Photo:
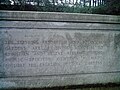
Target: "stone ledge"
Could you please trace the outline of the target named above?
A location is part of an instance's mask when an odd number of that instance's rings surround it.
[[[30,21],[28,20],[33,21],[50,21],[65,22],[87,22],[85,23],[89,22],[102,23],[115,23],[117,24],[118,23],[119,25],[120,21],[120,16],[110,15],[105,15],[93,14],[89,14],[73,13],[68,13],[52,12],[42,12],[26,11],[5,11],[1,10],[0,13],[0,20],[16,20],[16,21],[20,20],[25,21],[27,20]]]

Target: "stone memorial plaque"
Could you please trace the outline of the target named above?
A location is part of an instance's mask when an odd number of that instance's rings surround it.
[[[10,29],[5,28],[7,29],[1,29],[0,32],[0,88],[9,87],[42,87],[72,85],[86,84],[103,83],[107,83],[111,82],[114,83],[120,82],[120,31],[111,31],[89,30],[75,30],[43,29]]]

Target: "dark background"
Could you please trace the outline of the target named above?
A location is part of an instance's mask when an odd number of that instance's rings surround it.
[[[103,14],[116,15],[120,15],[120,0],[4,0],[0,0],[0,10],[13,10],[30,11],[34,11],[51,12],[61,12],[76,13],[80,13],[97,14]],[[74,1],[74,3],[72,2]]]

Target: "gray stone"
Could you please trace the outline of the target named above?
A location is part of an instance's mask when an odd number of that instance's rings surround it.
[[[113,24],[109,22],[105,24],[97,23],[85,22],[87,23],[81,22],[77,22],[71,23],[66,21],[66,22],[47,22],[40,21],[42,22],[24,21],[17,21],[17,18],[16,21],[0,21],[0,88],[19,88],[50,87],[57,86],[74,85],[95,84],[118,83],[120,83],[120,24]]]
[[[0,14],[0,19],[3,20],[24,20],[29,21],[27,20],[34,21],[58,21],[56,22],[61,21],[76,22],[94,22],[98,23],[96,22],[105,23],[119,23],[120,25],[120,16],[110,15],[105,15],[93,14],[89,14],[73,13],[68,13],[52,12],[34,12],[28,11],[30,12],[22,11],[2,11],[1,9]]]
[[[29,29],[11,29],[7,30],[7,29],[0,32],[4,34],[3,41],[4,39],[4,46],[1,45],[1,47],[4,51],[4,55],[2,55],[1,60],[2,60],[1,64],[0,64],[3,69],[1,73],[1,80],[3,80],[3,82],[11,82],[10,86],[11,85],[17,85],[19,88],[22,84],[25,87],[34,87],[34,82],[36,87],[37,86],[53,86],[57,84],[58,85],[81,84],[98,83],[115,82],[119,82],[120,78],[119,76],[120,64],[120,42],[119,44],[120,32],[118,31],[94,31],[90,30],[86,31],[82,30],[78,31],[79,30],[55,30],[47,29],[49,30],[39,29],[35,29],[37,30],[32,29],[28,30]],[[75,79],[78,78],[80,79]],[[38,81],[35,80],[37,79]],[[31,84],[30,86],[28,85]]]

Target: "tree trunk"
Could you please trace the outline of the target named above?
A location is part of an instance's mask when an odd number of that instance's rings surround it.
[[[85,0],[83,0],[83,5],[85,8]]]
[[[39,6],[40,2],[41,1],[37,0],[37,6]]]
[[[89,0],[89,7],[91,7],[91,0]]]
[[[93,8],[94,6],[94,0],[93,1]]]

